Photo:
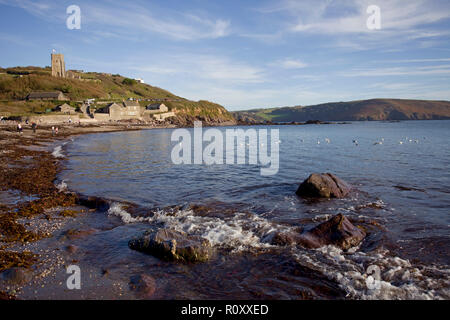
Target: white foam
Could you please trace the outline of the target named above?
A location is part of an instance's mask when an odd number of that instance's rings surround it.
[[[197,235],[209,240],[213,246],[224,247],[231,249],[233,251],[240,251],[252,248],[266,248],[272,245],[260,241],[274,230],[279,230],[279,227],[275,227],[272,223],[265,219],[252,214],[237,213],[232,217],[225,219],[214,217],[197,216],[192,210],[178,210],[177,212],[168,214],[165,210],[156,211],[152,217],[132,217],[123,207],[120,203],[113,203],[108,212],[111,215],[119,216],[124,223],[146,222],[151,223],[162,223],[165,227],[184,232],[193,235]]]
[[[62,146],[60,145],[58,146],[56,146],[53,151],[52,154],[55,158],[63,158],[65,157],[63,153],[62,152]]]
[[[59,184],[56,184],[56,188],[57,188],[59,192],[63,192],[63,191],[67,190],[67,185],[65,181],[66,180],[62,180]]]
[[[346,291],[349,297],[359,299],[450,299],[450,270],[428,266],[414,266],[407,260],[391,256],[387,250],[380,250],[370,254],[359,251],[359,247],[352,248],[347,253],[333,246],[326,246],[316,250],[308,250],[301,248],[291,247],[292,253],[298,263],[310,269],[315,270],[323,274],[331,280],[337,282],[342,289]],[[292,231],[292,227],[276,224],[256,215],[248,213],[237,213],[233,216],[224,218],[198,216],[191,210],[179,210],[175,212],[162,210],[158,211],[151,217],[132,217],[123,207],[120,203],[113,203],[107,213],[121,218],[124,223],[135,223],[142,222],[162,224],[168,228],[203,237],[209,240],[213,246],[227,248],[233,252],[237,252],[254,249],[263,249],[273,247],[263,240],[275,231]],[[370,290],[365,282],[369,276],[366,271],[370,265],[379,266],[381,273],[379,289]]]
[[[319,249],[299,252],[294,255],[300,264],[326,275],[329,279],[337,282],[343,290],[347,292],[350,297],[358,299],[422,299],[426,300],[435,299],[450,299],[449,280],[450,270],[428,266],[415,267],[407,260],[389,256],[387,250],[369,254],[362,252],[345,253],[341,250],[333,246],[328,246]],[[365,281],[370,276],[365,269],[372,265],[380,269],[380,280],[378,289],[369,289]]]

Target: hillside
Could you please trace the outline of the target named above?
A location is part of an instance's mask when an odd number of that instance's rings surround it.
[[[72,72],[77,79],[51,77],[51,68],[28,67],[0,68],[0,115],[25,115],[37,113],[44,113],[46,109],[55,107],[55,101],[25,101],[28,94],[33,91],[61,91],[71,99],[70,105],[76,106],[86,99],[95,99],[99,104],[103,101],[122,101],[130,98],[139,99],[142,106],[151,103],[148,101],[164,101],[171,111],[176,111],[182,123],[185,117],[195,119],[209,119],[213,122],[219,122],[234,121],[233,116],[223,107],[217,104],[206,101],[191,101],[175,95],[163,89],[138,82],[120,75],[113,75],[104,73],[84,72]]]
[[[268,109],[259,109],[234,112],[235,118],[240,121],[248,121],[259,122],[264,121],[283,122],[317,120],[324,121],[347,121],[370,120],[420,120],[443,119],[450,119],[450,101],[434,101],[414,100],[392,99],[373,99],[359,101],[328,103],[303,107],[299,106]]]

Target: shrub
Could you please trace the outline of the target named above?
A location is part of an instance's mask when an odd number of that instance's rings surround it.
[[[122,82],[122,84],[127,85],[132,85],[136,84],[136,81],[132,79],[128,78],[125,78]]]

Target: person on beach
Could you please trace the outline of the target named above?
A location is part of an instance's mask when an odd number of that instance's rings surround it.
[[[55,129],[55,134],[57,135],[58,134],[58,130],[59,130],[57,126]]]
[[[36,132],[37,124],[34,122],[32,124],[32,128],[34,135]]]
[[[53,125],[51,129],[52,131],[52,136],[55,136],[55,128]]]
[[[21,123],[19,122],[17,125],[17,132],[20,134],[22,134],[23,130]]]

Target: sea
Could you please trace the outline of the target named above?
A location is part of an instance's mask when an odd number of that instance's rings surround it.
[[[64,168],[59,177],[60,183],[69,190],[106,199],[112,203],[108,211],[93,212],[83,217],[81,227],[96,231],[87,237],[77,240],[78,254],[76,262],[93,274],[108,274],[109,282],[102,282],[100,289],[92,283],[87,286],[93,291],[89,298],[112,298],[105,287],[121,284],[124,297],[134,298],[127,285],[134,275],[147,274],[155,280],[156,289],[152,299],[450,299],[450,121],[425,121],[377,122],[373,121],[307,125],[281,125],[214,128],[226,136],[226,130],[236,129],[273,132],[277,129],[278,171],[271,175],[261,175],[261,163],[177,164],[173,161],[173,150],[179,142],[172,139],[175,129],[159,129],[82,135],[56,150],[55,156],[65,156]],[[208,262],[184,264],[164,261],[150,255],[131,250],[127,242],[148,230],[168,228],[207,238],[213,246],[214,254]],[[276,232],[304,232],[340,213],[367,230],[367,237],[359,246],[346,251],[333,246],[311,249],[295,246],[272,245],[270,239]],[[353,186],[351,194],[343,199],[312,200],[299,197],[295,193],[300,183],[311,173],[333,173]],[[249,150],[251,141],[246,141],[244,146]],[[193,135],[194,129],[183,129]],[[258,140],[259,147],[265,142]]]

